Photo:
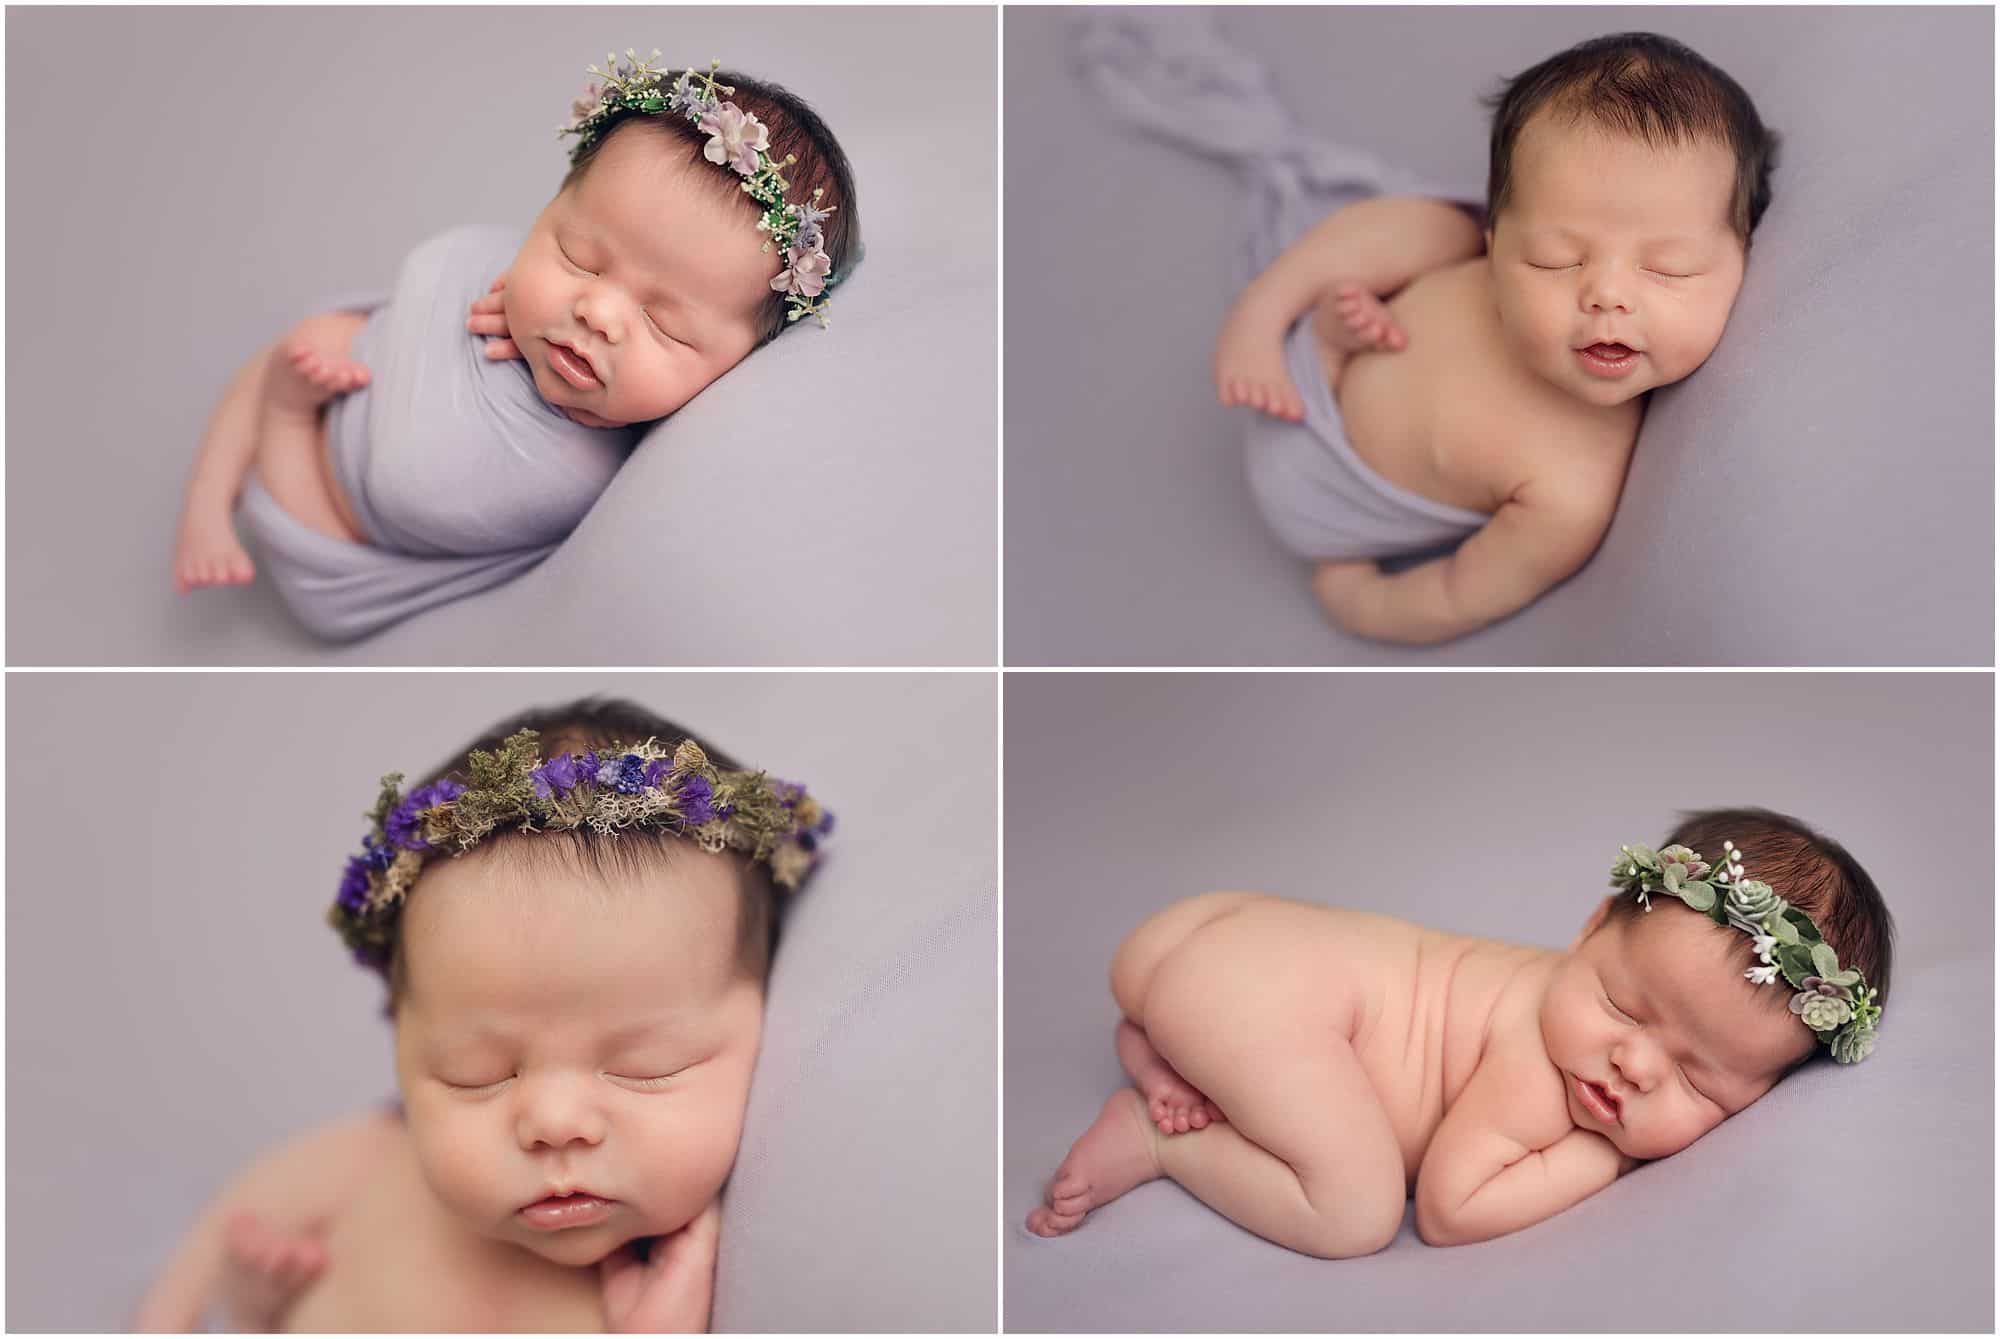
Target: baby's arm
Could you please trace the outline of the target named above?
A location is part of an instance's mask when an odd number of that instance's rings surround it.
[[[1356,284],[1375,297],[1392,295],[1421,274],[1480,254],[1484,239],[1476,222],[1459,207],[1431,198],[1386,196],[1368,199],[1339,210],[1317,224],[1244,289],[1224,322],[1214,359],[1218,395],[1224,404],[1248,405],[1293,421],[1303,417],[1303,404],[1284,367],[1283,342],[1294,322],[1345,282]]]
[[[344,1207],[366,1170],[385,1154],[385,1137],[394,1130],[393,1119],[378,1111],[323,1127],[267,1151],[234,1178],[202,1214],[137,1309],[131,1328],[143,1332],[187,1332],[194,1329],[220,1290],[229,1264],[231,1222],[244,1210],[281,1227],[317,1233]]]
[[[1347,632],[1381,641],[1406,644],[1433,644],[1461,636],[1519,610],[1582,567],[1598,547],[1616,509],[1617,491],[1594,491],[1550,484],[1524,486],[1452,554],[1391,575],[1381,572],[1372,560],[1325,562],[1318,566],[1312,585],[1328,616]]]
[[[1573,1125],[1558,1097],[1552,1107],[1560,1122],[1548,1123],[1550,1108],[1525,1095],[1548,1086],[1550,1065],[1538,1047],[1494,1042],[1435,1133],[1420,1169],[1415,1195],[1417,1229],[1422,1241],[1437,1246],[1468,1244],[1508,1234],[1552,1216],[1606,1187],[1635,1164],[1602,1135]],[[1551,1131],[1565,1131],[1551,1140]]]

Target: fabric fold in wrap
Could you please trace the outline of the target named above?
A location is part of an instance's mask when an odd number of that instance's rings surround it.
[[[245,483],[238,513],[258,545],[262,567],[300,621],[323,639],[352,640],[427,609],[510,580],[538,564],[580,523],[649,424],[602,430],[579,425],[541,398],[526,361],[485,359],[486,338],[465,330],[467,310],[511,264],[525,236],[519,229],[475,225],[455,228],[423,242],[406,256],[389,294],[347,295],[311,309],[367,312],[350,352],[371,371],[367,386],[328,402],[325,420],[329,458],[368,543],[361,546],[320,534],[285,512],[252,475]]]
[[[1260,61],[1227,45],[1206,12],[1189,9],[1091,10],[1075,24],[1078,78],[1123,120],[1161,140],[1232,167],[1243,181],[1248,208],[1233,280],[1245,285],[1323,218],[1343,207],[1379,194],[1433,196],[1468,208],[1483,221],[1483,191],[1435,184],[1298,126],[1277,97],[1272,74]],[[1384,478],[1368,467],[1349,445],[1333,393],[1318,358],[1308,312],[1285,337],[1286,367],[1305,405],[1305,421],[1295,424],[1252,411],[1246,432],[1245,463],[1253,498],[1271,531],[1291,552],[1311,560],[1381,557],[1443,550],[1486,524],[1488,515],[1427,499]]]

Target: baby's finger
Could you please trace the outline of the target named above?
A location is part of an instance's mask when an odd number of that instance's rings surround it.
[[[491,285],[489,291],[491,293],[497,293],[503,290],[507,282],[507,276],[504,272],[494,280]]]
[[[486,346],[484,353],[488,360],[525,359],[515,342],[510,338],[501,338],[493,341]]]
[[[504,336],[508,333],[507,319],[503,313],[476,313],[468,317],[467,328],[476,334]]]

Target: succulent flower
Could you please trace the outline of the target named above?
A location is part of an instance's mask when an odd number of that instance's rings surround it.
[[[1858,1021],[1842,1029],[1833,1040],[1832,1047],[1833,1059],[1840,1064],[1854,1064],[1866,1059],[1874,1050],[1875,1036],[1873,1028]]]
[[[1682,866],[1680,878],[1699,878],[1710,869],[1710,865],[1700,859],[1699,854],[1684,845],[1675,844],[1658,851],[1658,857],[1663,867]]]
[[[1794,994],[1789,1008],[1816,1032],[1826,1032],[1846,1024],[1853,1016],[1852,1005],[1842,996],[1824,994],[1817,990],[1807,989]]]
[[[768,132],[755,116],[741,111],[734,103],[709,104],[698,120],[698,129],[711,137],[704,149],[704,157],[713,163],[726,164],[742,175],[748,175],[758,170],[758,155],[768,147]]]
[[[1740,880],[1729,885],[1727,895],[1729,908],[1747,919],[1761,921],[1784,907],[1783,900],[1777,897],[1769,885],[1757,880]]]

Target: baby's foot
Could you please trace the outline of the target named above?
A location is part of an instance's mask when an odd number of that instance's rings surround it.
[[[1407,336],[1396,323],[1387,306],[1357,283],[1339,283],[1332,295],[1321,302],[1315,313],[1315,331],[1325,343],[1347,352],[1361,352],[1375,349],[1398,351],[1407,346]]]
[[[240,542],[230,518],[226,513],[215,514],[188,512],[183,515],[174,557],[175,589],[182,594],[207,586],[246,584],[254,580],[255,570],[252,561]]]
[[[1295,423],[1304,417],[1303,402],[1286,369],[1284,351],[1285,330],[1272,324],[1253,307],[1241,301],[1226,320],[1218,338],[1214,366],[1218,399],[1223,406],[1246,406]]]
[[[1025,1223],[1030,1231],[1045,1237],[1061,1236],[1077,1227],[1090,1211],[1161,1175],[1156,1153],[1155,1136],[1147,1122],[1139,1093],[1123,1088],[1109,1099],[1094,1122],[1076,1141],[1048,1184],[1044,1204],[1031,1211]]]
[[[367,323],[365,315],[352,312],[335,312],[310,317],[300,323],[283,341],[272,364],[266,393],[282,406],[302,411],[313,411],[333,397],[357,390],[370,380],[367,367],[347,356],[355,334]]]
[[[1210,1123],[1223,1123],[1223,1113],[1215,1104],[1179,1074],[1151,1044],[1144,1031],[1127,1019],[1120,1022],[1115,1046],[1122,1064],[1147,1103],[1148,1116],[1163,1135],[1173,1135],[1206,1128]]]
[[[327,1262],[325,1248],[315,1236],[306,1232],[289,1232],[273,1227],[251,1212],[243,1210],[230,1220],[225,1231],[230,1263],[224,1285],[228,1309],[238,1324],[250,1330],[271,1330],[297,1295],[323,1271]]]

